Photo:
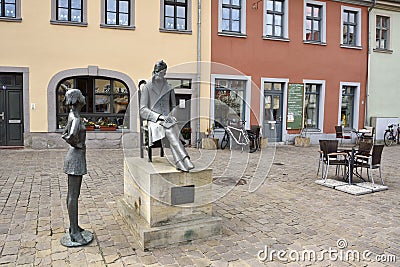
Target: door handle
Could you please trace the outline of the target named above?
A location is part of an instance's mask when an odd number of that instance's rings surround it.
[[[4,120],[5,116],[4,112],[2,112],[1,114],[0,112],[0,116],[1,120]]]

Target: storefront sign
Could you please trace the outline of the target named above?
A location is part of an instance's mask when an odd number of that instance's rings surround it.
[[[287,105],[287,121],[286,126],[287,124],[287,129],[302,129],[303,125],[303,111],[304,89],[304,85],[302,84],[289,84],[288,90]]]

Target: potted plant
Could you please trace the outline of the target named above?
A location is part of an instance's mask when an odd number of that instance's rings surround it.
[[[181,132],[182,136],[185,140],[190,140],[191,138],[191,128],[187,127],[183,127],[185,128],[182,128]]]

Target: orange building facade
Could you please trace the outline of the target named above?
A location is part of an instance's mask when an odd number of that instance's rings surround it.
[[[246,129],[258,124],[263,130],[263,136],[278,142],[290,142],[302,129],[314,144],[318,139],[335,134],[335,125],[343,125],[345,130],[358,129],[364,126],[367,72],[368,30],[368,20],[370,1],[331,1],[291,0],[212,0],[212,46],[211,57],[213,62],[221,63],[236,69],[236,73],[218,68],[212,69],[211,82],[211,98],[216,100],[211,105],[211,117],[214,121],[217,133],[220,121],[227,120],[226,114],[221,114],[217,100],[222,96],[244,100],[233,108],[241,119],[246,120]]]

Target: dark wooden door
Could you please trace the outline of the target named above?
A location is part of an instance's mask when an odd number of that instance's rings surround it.
[[[0,146],[23,146],[24,141],[23,138],[23,101],[22,78],[22,74],[0,73]]]

